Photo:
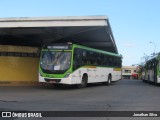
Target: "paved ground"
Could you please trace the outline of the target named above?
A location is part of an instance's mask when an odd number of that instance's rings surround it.
[[[89,85],[86,89],[77,89],[74,87],[69,87],[55,88],[50,86],[48,87],[39,87],[35,86],[27,87],[0,87],[0,111],[8,110],[8,111],[12,110],[19,111],[17,110],[31,111],[29,110],[36,111],[156,111],[160,110],[160,86],[155,86],[150,84],[144,83],[139,80],[121,80],[114,83],[110,86],[107,86],[100,84]],[[132,120],[136,118],[130,118],[66,118],[69,119],[81,119],[86,120],[91,119],[102,120],[111,120],[115,119],[126,120],[130,119]],[[148,118],[143,117],[138,119],[142,120],[149,120],[152,118]],[[63,118],[53,118],[58,120],[65,119]],[[44,119],[52,119],[50,118],[41,118]],[[159,120],[160,118],[153,118]]]

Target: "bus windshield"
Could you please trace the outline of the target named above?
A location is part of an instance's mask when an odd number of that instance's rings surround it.
[[[42,69],[42,70],[53,73],[56,71],[65,71],[69,69],[71,62],[71,52],[66,52],[62,51],[64,52],[54,51],[44,51],[43,50],[42,55],[40,62],[40,65]]]

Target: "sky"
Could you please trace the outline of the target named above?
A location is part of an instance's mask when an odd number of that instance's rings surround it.
[[[154,52],[160,52],[160,0],[0,0],[0,18],[13,17],[37,17],[60,16],[75,16],[104,15],[108,17],[109,19],[113,34],[119,53],[123,55],[123,66],[129,66],[134,64],[138,64],[143,61],[142,57],[146,55],[150,55]]]

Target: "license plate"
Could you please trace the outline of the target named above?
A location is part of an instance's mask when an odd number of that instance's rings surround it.
[[[49,83],[57,83],[54,81],[49,81]]]

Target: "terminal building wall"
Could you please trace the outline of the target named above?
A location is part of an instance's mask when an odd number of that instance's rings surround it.
[[[123,66],[122,69],[122,79],[138,79],[137,66]]]
[[[0,81],[0,85],[13,84],[28,84],[37,83],[38,81],[38,73],[39,55],[39,49],[35,47],[16,46],[1,45],[0,46]]]

